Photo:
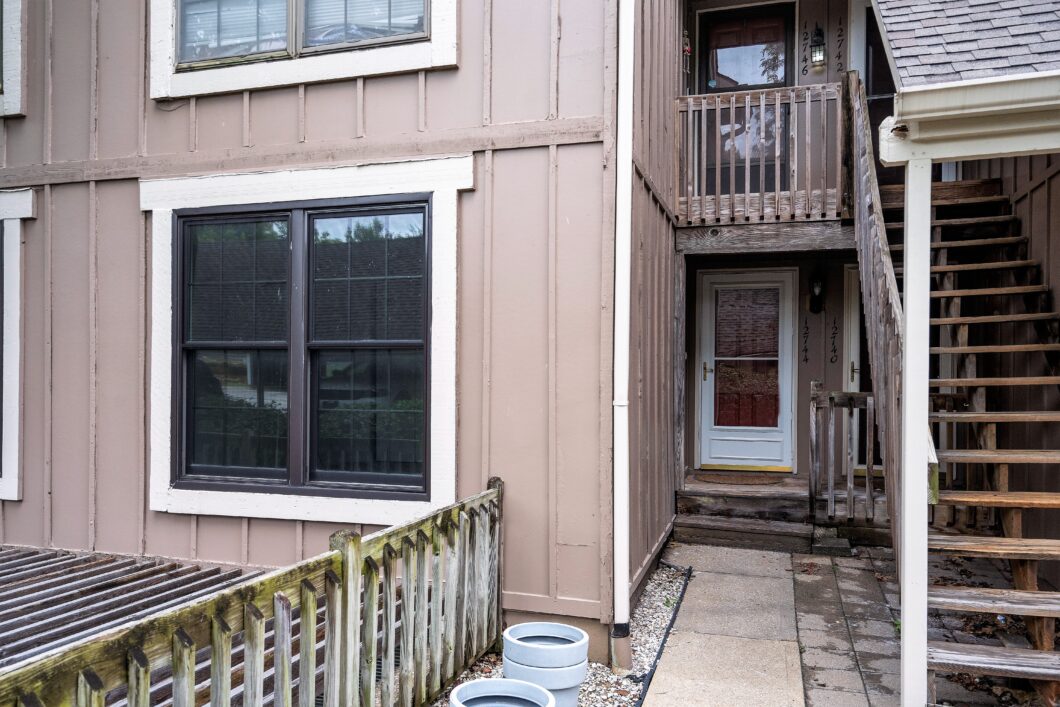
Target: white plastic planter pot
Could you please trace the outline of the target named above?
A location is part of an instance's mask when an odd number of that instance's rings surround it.
[[[513,679],[505,678],[503,679],[481,679],[462,684],[453,689],[450,695],[449,707],[556,707],[556,700],[546,689],[531,683]]]
[[[563,624],[547,622],[530,622],[509,627],[504,633],[504,677],[529,682],[544,688],[551,692],[555,698],[557,707],[576,707],[580,685],[584,682],[588,669],[587,653],[588,649],[588,635],[578,628]]]

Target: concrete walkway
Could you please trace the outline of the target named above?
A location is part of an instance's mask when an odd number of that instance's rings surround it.
[[[675,565],[693,567],[693,575],[645,701],[646,707],[685,706],[689,705],[798,706],[805,704],[797,630],[791,558],[790,554],[694,545],[673,545],[667,550],[665,558]]]
[[[857,557],[833,557],[671,543],[663,557],[674,565],[693,568],[693,575],[645,701],[647,707],[735,705],[807,705],[811,707],[897,707],[899,679],[898,592],[892,551],[884,548],[861,548]],[[959,705],[1035,704],[1034,698],[986,680],[950,680],[940,675],[936,683],[940,704]],[[1004,586],[1004,578],[992,563],[932,559],[932,580],[944,584],[954,577],[983,586]],[[969,616],[931,611],[932,640],[1000,645],[1000,639],[969,633]]]

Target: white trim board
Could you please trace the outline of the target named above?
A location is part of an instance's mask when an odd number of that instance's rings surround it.
[[[25,5],[28,0],[2,0],[3,23],[2,28],[2,67],[3,91],[0,95],[0,116],[18,116],[24,114],[25,74],[24,70],[26,55],[25,30]]]
[[[458,23],[458,0],[429,0],[430,37],[421,41],[339,50],[326,53],[176,72],[176,0],[150,0],[150,97],[160,99],[234,92],[251,89],[292,85],[457,66]],[[294,42],[299,23],[292,23],[287,40]]]
[[[21,304],[21,263],[22,219],[35,218],[33,190],[24,190],[0,192],[0,219],[3,223],[3,233],[0,245],[3,249],[3,306],[2,317],[3,345],[1,358],[3,387],[2,420],[0,427],[0,500],[21,500],[22,489],[21,446],[22,416],[21,359],[21,335],[22,331]]]
[[[370,165],[140,181],[141,210],[151,212],[150,240],[151,246],[150,279],[151,298],[149,407],[150,415],[149,445],[150,509],[164,512],[388,525],[404,523],[456,501],[456,348],[458,192],[474,187],[473,157],[463,156]],[[226,491],[177,489],[171,487],[173,311],[172,282],[173,211],[177,209],[426,192],[432,193],[430,384],[430,501],[411,501],[347,498]]]

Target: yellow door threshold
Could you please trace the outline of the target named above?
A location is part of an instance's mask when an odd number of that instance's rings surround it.
[[[725,471],[748,472],[765,472],[790,473],[794,470],[792,466],[767,466],[745,465],[723,464],[701,464],[699,468],[705,471]]]

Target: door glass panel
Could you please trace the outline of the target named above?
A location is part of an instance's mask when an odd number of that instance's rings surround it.
[[[780,292],[778,287],[763,288],[730,288],[718,289],[716,293],[715,342],[715,356],[719,358],[778,357],[779,329],[779,310]]]
[[[785,21],[783,17],[757,17],[715,22],[708,28],[709,57],[708,90],[730,90],[751,86],[784,85],[786,77],[786,60]]]
[[[715,365],[715,425],[731,427],[760,427],[773,428],[778,427],[779,397],[778,360],[718,360]]]

